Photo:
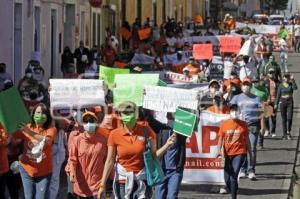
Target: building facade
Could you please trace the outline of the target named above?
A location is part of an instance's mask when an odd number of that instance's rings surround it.
[[[0,62],[7,63],[7,71],[12,75],[15,82],[16,83],[23,77],[25,70],[33,52],[39,52],[41,64],[45,70],[45,78],[52,77],[61,77],[60,69],[61,55],[65,46],[69,46],[73,52],[78,45],[80,40],[84,41],[85,45],[89,47],[102,44],[105,39],[105,31],[106,27],[110,27],[114,32],[117,22],[116,20],[118,11],[118,0],[102,0],[102,8],[95,8],[91,6],[88,0],[0,0],[0,24],[1,30],[0,41],[1,45],[0,52]]]
[[[174,18],[178,21],[184,22],[188,20],[192,19],[197,15],[205,16],[205,1],[199,0],[120,0],[120,6],[122,13],[120,14],[121,20],[125,20],[132,24],[135,20],[135,18],[140,18],[143,23],[148,16],[155,23],[159,25],[163,23],[167,18],[167,17]]]

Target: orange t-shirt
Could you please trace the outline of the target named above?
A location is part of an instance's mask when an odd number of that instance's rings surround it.
[[[20,160],[21,165],[28,174],[29,176],[34,177],[40,177],[48,175],[52,173],[52,144],[45,144],[44,148],[43,149],[43,154],[42,161],[39,163],[36,162],[36,157],[32,154],[31,150],[38,142],[30,136],[20,131],[19,131],[14,134],[14,138],[17,140],[20,139],[22,140],[24,144],[24,148],[22,156],[21,161]],[[30,124],[26,125],[34,132],[44,136],[48,137],[51,141],[53,144],[57,131],[55,127],[51,127],[47,129],[37,128],[39,127],[33,127],[32,128]]]
[[[230,112],[230,110],[228,106],[224,105],[223,104],[222,110],[218,110],[220,109],[215,105],[213,105],[209,107],[205,110],[212,113],[221,114],[229,114]]]
[[[132,135],[126,133],[123,127],[117,128],[111,132],[108,141],[108,146],[116,147],[117,160],[119,164],[120,164],[129,172],[134,171],[132,172],[137,173],[144,168],[143,152],[145,151],[145,145],[144,128],[148,128],[148,139],[156,142],[156,136],[153,130],[149,126],[147,122],[138,122],[134,130]]]
[[[5,143],[8,138],[8,134],[7,133],[4,129],[1,123],[0,124],[0,175],[1,175],[9,171],[8,154],[8,150],[6,145],[5,147]]]
[[[223,137],[224,143],[224,151],[226,155],[236,155],[243,154],[247,153],[247,149],[246,136],[248,136],[248,130],[247,123],[241,120],[236,120],[228,119],[230,120],[226,120],[221,123],[219,131],[218,136]]]

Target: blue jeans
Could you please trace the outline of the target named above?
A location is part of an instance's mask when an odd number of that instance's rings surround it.
[[[28,173],[24,170],[22,166],[20,166],[20,173],[24,190],[25,199],[45,199],[46,197],[46,192],[48,191],[50,179],[51,179],[51,174],[43,177],[32,177],[28,175]]]
[[[239,172],[243,163],[247,157],[247,155],[245,154],[240,154],[242,155],[225,156],[224,176],[225,182],[229,191],[230,191],[232,198],[232,199],[236,199],[237,198],[238,182],[238,178]]]
[[[242,166],[241,171],[250,173],[251,172],[255,172],[256,158],[257,148],[256,150],[257,145],[260,128],[260,121],[254,124],[250,124],[252,125],[248,126],[249,134],[249,138],[251,146],[251,152],[253,160],[252,165],[248,159],[249,158],[245,158],[245,160]]]
[[[165,170],[164,173],[165,173],[165,177],[162,183],[160,184],[155,187],[155,191],[156,199],[177,199],[180,187],[181,182],[183,177],[183,172],[181,169],[180,171],[174,170]]]

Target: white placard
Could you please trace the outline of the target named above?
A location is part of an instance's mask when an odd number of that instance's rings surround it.
[[[51,108],[83,108],[95,106],[100,105],[105,105],[105,97],[107,90],[107,88],[103,80],[78,79],[50,79],[50,98]]]
[[[197,110],[198,104],[198,91],[196,90],[189,90],[173,88],[168,87],[150,86],[145,86],[145,92],[143,104],[143,107],[151,110],[165,112],[176,112],[176,108],[181,107],[190,109]]]

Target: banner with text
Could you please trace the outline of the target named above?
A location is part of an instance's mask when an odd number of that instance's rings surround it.
[[[50,98],[51,108],[59,109],[60,108],[82,108],[95,106],[100,105],[105,105],[105,97],[107,90],[106,86],[103,80],[78,79],[50,79]]]
[[[145,86],[145,92],[143,104],[143,107],[151,110],[163,112],[175,112],[178,107],[186,108],[194,110],[197,110],[198,104],[198,91],[196,90],[189,90],[173,88],[168,87],[150,86]]]
[[[185,166],[183,179],[183,183],[190,184],[209,184],[224,185],[224,178],[223,163],[221,158],[216,158],[217,150],[218,137],[217,136],[219,129],[220,123],[224,120],[228,119],[230,115],[226,115],[204,112],[200,113],[200,120],[198,124],[198,131],[193,133],[191,137],[187,138],[186,153],[186,162]]]

